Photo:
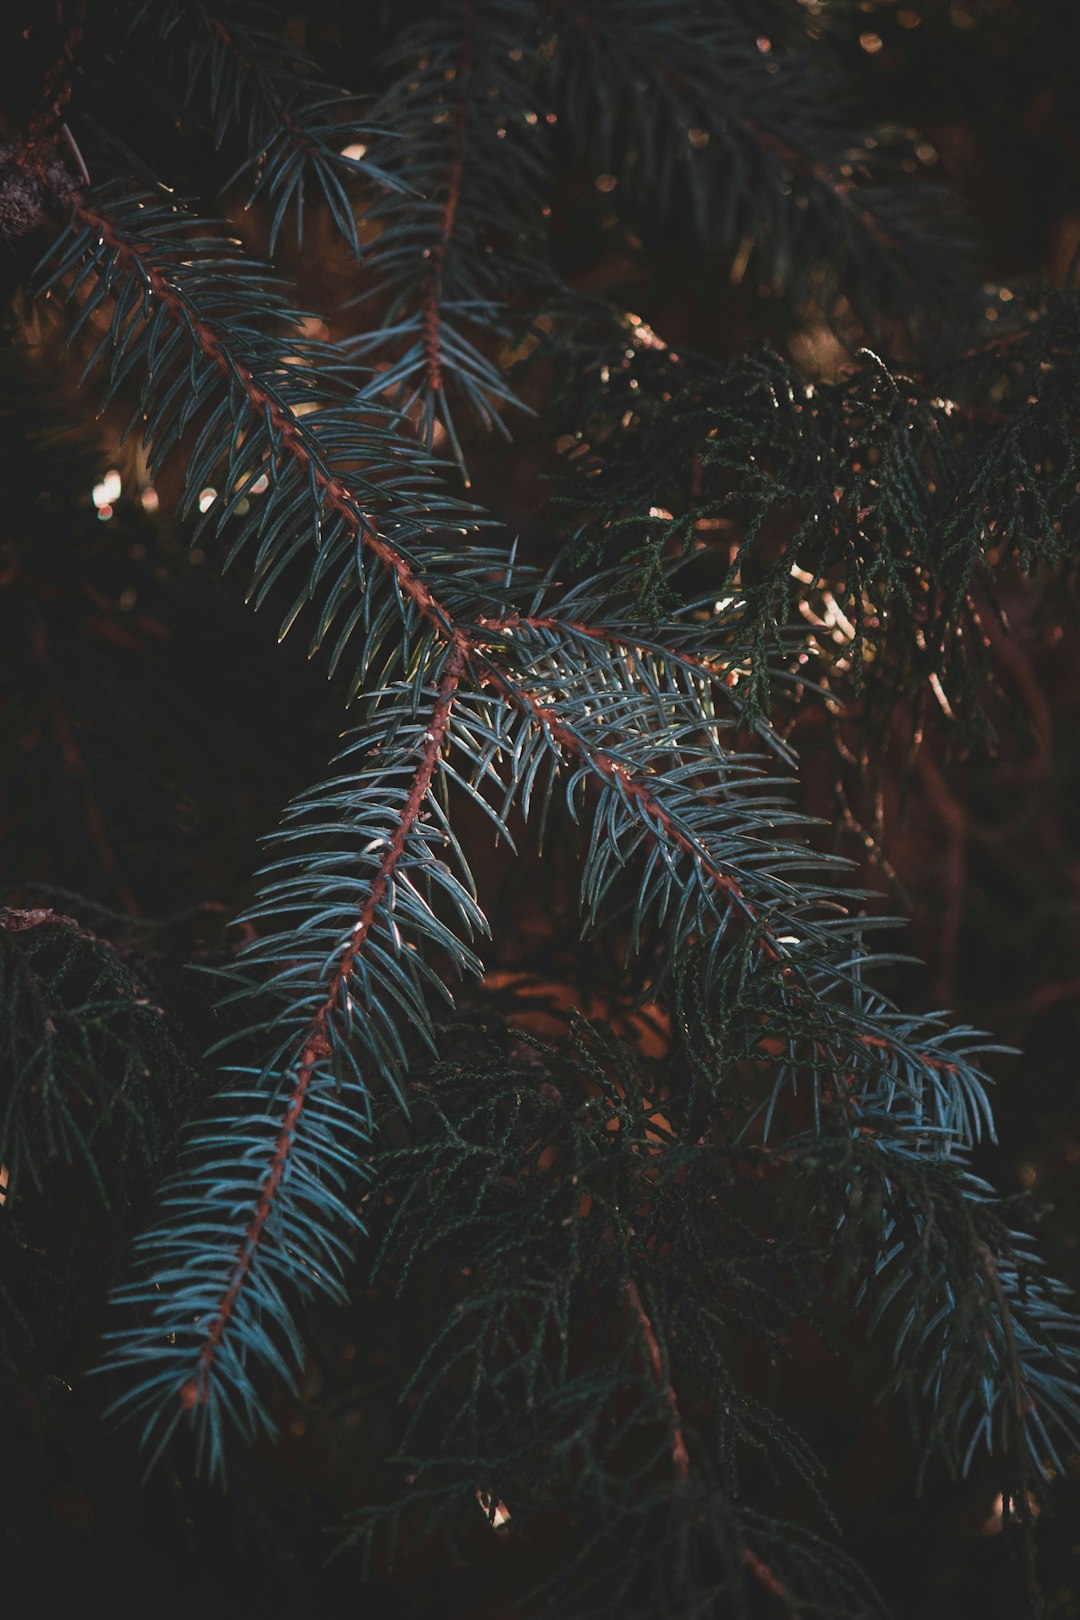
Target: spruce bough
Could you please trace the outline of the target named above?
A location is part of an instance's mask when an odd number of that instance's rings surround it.
[[[834,1337],[852,1316],[892,1343],[890,1387],[908,1398],[924,1459],[963,1469],[987,1447],[1019,1517],[1080,1435],[1080,1320],[970,1156],[993,1129],[982,1062],[995,1044],[942,1014],[908,1015],[879,987],[895,957],[871,944],[881,926],[797,808],[797,761],[783,718],[801,705],[957,703],[978,684],[970,634],[995,569],[1060,562],[1076,480],[1070,437],[1041,441],[1037,414],[1050,395],[1071,411],[1073,294],[1019,316],[1004,340],[963,348],[974,321],[936,192],[904,180],[884,135],[866,137],[857,179],[839,161],[856,135],[825,116],[843,57],[830,35],[768,7],[470,0],[427,7],[389,44],[379,84],[340,94],[260,8],[179,2],[31,31],[55,50],[33,108],[12,107],[0,175],[0,226],[10,242],[45,238],[33,291],[66,311],[88,384],[142,442],[149,478],[182,483],[177,513],[220,557],[346,687],[349,728],[332,775],[288,804],[242,924],[249,943],[211,968],[221,991],[214,1102],[192,1099],[177,1160],[152,1110],[143,1151],[168,1175],[113,1296],[102,1371],[152,1463],[194,1438],[198,1466],[220,1478],[238,1447],[272,1433],[321,1311],[364,1298],[363,1269],[424,1325],[379,1499],[360,1507],[342,1534],[378,1561],[437,1522],[502,1525],[555,1551],[515,1601],[570,1616],[754,1613],[879,1614],[880,1599],[833,1539],[754,1505],[758,1458],[800,1487],[809,1523],[828,1526],[828,1493],[814,1452],[745,1375],[748,1344],[782,1362],[800,1324]],[[727,363],[672,348],[641,319],[577,292],[548,242],[549,199],[582,163],[655,231],[691,218],[699,251],[754,265],[788,301],[917,350],[928,330],[957,339],[948,381],[864,349],[843,378],[815,385],[772,354]],[[465,1051],[453,1031],[478,1006],[485,919],[480,827],[524,863],[577,827],[581,916],[663,1028],[663,1041],[637,1051],[603,1019],[574,1016],[561,1043],[478,1019]],[[12,1032],[0,1158],[17,1169],[4,1219],[15,1220],[37,1145],[110,1181],[55,1058],[55,1021],[25,989],[59,936],[84,977],[109,949],[64,915],[13,905],[0,915],[0,971]],[[522,560],[467,484],[486,431],[525,423],[517,385],[535,410],[561,414],[586,448],[560,493],[575,536],[550,567]],[[319,220],[358,261],[350,331],[335,342],[271,268],[184,192],[183,140],[208,142],[226,201],[239,174],[268,256]],[[148,164],[103,124],[94,90],[143,65],[175,93]],[[736,519],[743,525],[718,587],[685,593],[698,536]],[[65,1016],[97,1029],[101,1009],[79,998]],[[115,1058],[87,1036],[89,1072]],[[156,1038],[148,1065],[179,1062]]]

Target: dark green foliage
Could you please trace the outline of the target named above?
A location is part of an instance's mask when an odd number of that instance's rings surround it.
[[[527,104],[537,89],[530,81],[537,26],[536,7],[518,0],[469,0],[469,4],[436,6],[434,16],[405,30],[384,63],[390,84],[371,115],[387,132],[373,146],[373,157],[397,182],[397,188],[376,199],[365,216],[373,238],[365,266],[374,283],[361,304],[378,295],[386,302],[379,323],[346,346],[358,358],[382,363],[366,388],[368,395],[385,395],[416,421],[423,442],[433,444],[438,425],[458,459],[462,458],[449,397],[454,390],[485,425],[502,427],[501,412],[516,399],[489,353],[492,339],[507,335],[504,301],[514,278],[536,274],[529,258],[543,251],[542,199],[547,176],[539,114]],[[530,46],[528,66],[522,68],[523,46]]]
[[[328,207],[334,223],[354,253],[361,252],[349,190],[359,177],[375,184],[393,184],[389,176],[361,156],[345,155],[347,146],[364,146],[371,137],[370,125],[358,118],[358,98],[320,80],[316,63],[280,36],[275,14],[259,3],[219,8],[202,0],[171,0],[166,6],[136,4],[134,26],[181,56],[184,112],[208,124],[216,147],[223,148],[236,130],[245,153],[233,173],[221,182],[224,188],[243,178],[249,186],[245,207],[261,200],[272,209],[268,230],[268,250],[272,253],[287,218],[294,215],[296,242],[302,243],[305,199],[311,192]]]
[[[23,1180],[39,1195],[59,1165],[77,1163],[91,1173],[106,1206],[119,1190],[105,1186],[97,1166],[96,1137],[109,1133],[112,1153],[155,1167],[162,1159],[168,1123],[184,1111],[191,1089],[190,1060],[177,1048],[164,1011],[121,961],[113,949],[67,918],[46,910],[0,910],[0,995],[7,1010],[2,1060],[7,1090],[0,1129],[0,1159],[8,1170],[7,1198],[16,1208]],[[153,1077],[156,1095],[152,1103],[146,1081]]]
[[[0,1141],[4,1201],[0,1215],[2,1326],[0,1330],[0,1420],[14,1457],[22,1429],[50,1428],[57,1398],[63,1396],[80,1362],[79,1336],[101,1311],[103,1288],[114,1279],[116,1253],[148,1210],[156,1183],[174,1153],[179,1125],[207,1094],[207,1079],[148,974],[86,928],[49,908],[12,909],[0,908],[0,992],[5,1010],[0,1068],[5,1081]],[[1,1496],[8,1506],[19,1482],[7,1475]]]
[[[422,438],[430,444],[439,425],[459,462],[462,454],[450,405],[451,384],[484,424],[502,426],[501,411],[516,399],[490,355],[491,340],[507,333],[507,305],[520,304],[522,287],[544,294],[554,283],[544,264],[552,168],[548,149],[602,171],[644,232],[689,221],[700,244],[732,256],[796,308],[810,295],[828,310],[846,293],[872,324],[894,310],[966,314],[958,285],[941,281],[942,242],[956,250],[957,220],[942,189],[930,182],[898,188],[893,183],[913,148],[908,133],[878,129],[853,139],[843,77],[832,46],[779,12],[769,20],[773,38],[758,34],[744,16],[715,14],[707,8],[609,0],[545,10],[525,0],[469,0],[438,5],[402,33],[385,62],[393,79],[371,116],[388,131],[371,149],[377,166],[399,182],[365,213],[373,238],[366,265],[385,306],[380,327],[349,342],[350,352],[384,363],[367,391],[386,395],[416,417]]]
[[[1012,332],[947,365],[913,372],[891,368],[866,351],[839,382],[812,383],[789,361],[769,352],[725,365],[636,343],[602,346],[592,361],[588,429],[600,446],[566,496],[587,517],[577,542],[583,556],[626,554],[638,572],[645,607],[657,609],[666,556],[691,551],[700,535],[739,533],[717,591],[745,602],[744,650],[754,691],[768,692],[767,660],[776,627],[803,615],[814,668],[837,694],[870,692],[880,705],[925,695],[928,681],[938,680],[945,713],[991,736],[979,689],[985,686],[985,619],[996,619],[993,574],[1014,562],[1027,573],[1072,562],[1078,486],[1074,423],[1079,299],[1069,290],[1052,297],[1043,310],[1023,311]]]
[[[298,620],[358,717],[328,780],[290,799],[233,956],[216,952],[218,1098],[204,1111],[196,1070],[122,956],[74,922],[24,908],[0,913],[0,997],[7,1019],[1,1154],[9,1173],[13,1365],[35,1342],[18,1203],[63,1167],[91,1178],[103,1205],[127,1198],[129,1163],[165,1186],[139,1231],[105,1336],[113,1411],[136,1415],[152,1463],[184,1455],[219,1478],[236,1446],[275,1434],[286,1395],[301,1401],[310,1324],[364,1296],[353,1275],[359,1250],[414,1324],[399,1446],[351,1532],[375,1552],[478,1515],[549,1551],[547,1570],[514,1593],[518,1608],[586,1617],[881,1613],[871,1586],[836,1548],[820,1462],[754,1378],[753,1356],[780,1367],[808,1331],[841,1349],[846,1333],[889,1345],[876,1383],[907,1403],[922,1465],[960,1472],[985,1451],[1019,1511],[1080,1439],[1080,1336],[1067,1296],[973,1164],[993,1128],[982,1061],[1003,1048],[944,1014],[907,1015],[886,990],[900,960],[885,927],[796,802],[798,757],[776,715],[879,691],[878,716],[909,700],[920,736],[927,690],[990,735],[973,703],[990,582],[1007,566],[1070,565],[1075,500],[1076,299],[1063,293],[998,343],[978,345],[937,196],[895,130],[868,132],[840,90],[844,32],[774,7],[471,0],[421,7],[389,45],[373,107],[333,91],[269,10],[184,3],[132,9],[129,40],[89,24],[62,34],[65,91],[15,127],[0,168],[0,225],[12,242],[27,231],[26,187],[52,214],[35,293],[70,310],[68,341],[192,540],[247,568],[247,599],[275,612],[283,639]],[[822,383],[770,352],[727,363],[671,349],[641,318],[577,294],[544,222],[594,165],[636,232],[687,222],[695,252],[725,257],[734,284],[750,269],[793,320],[810,305],[820,331],[878,333],[898,352],[936,330],[953,359],[886,363],[868,351]],[[495,847],[530,853],[576,839],[581,923],[625,959],[625,983],[663,1025],[663,1056],[631,1051],[605,1024],[573,1020],[568,1045],[477,1038],[470,1060],[437,1062],[454,981],[482,976],[483,868]],[[584,524],[568,557],[534,568],[488,514],[452,491],[465,451],[453,396],[490,428],[514,402],[505,341],[520,321],[538,359],[561,358],[560,400],[586,475],[571,495]],[[351,333],[294,306],[286,274],[179,195],[168,159],[176,117],[210,134],[204,195],[245,176],[258,246],[271,257],[314,195],[317,217],[362,258]],[[95,49],[103,81],[152,61],[183,86],[147,139],[164,172],[130,161],[131,132],[80,110],[79,80],[94,81]],[[717,531],[733,537],[719,563],[696,548]]]
[[[781,1362],[795,1322],[807,1321],[837,1345],[857,1287],[862,1305],[895,1336],[896,1384],[924,1392],[912,1413],[928,1456],[940,1444],[955,1469],[965,1461],[958,1423],[973,1437],[1026,1421],[1010,1391],[970,1429],[973,1392],[997,1359],[1017,1367],[1015,1387],[1075,1435],[1080,1412],[1057,1360],[1040,1347],[1071,1342],[1077,1330],[987,1188],[868,1112],[853,1138],[846,1095],[822,1098],[813,1131],[794,1097],[775,1111],[766,1140],[740,1123],[755,1112],[762,1026],[741,1052],[734,1020],[721,1064],[646,1068],[607,1031],[580,1023],[563,1051],[519,1035],[478,1062],[443,1065],[409,1088],[410,1119],[385,1115],[378,1193],[365,1200],[379,1245],[374,1273],[425,1323],[429,1341],[401,1395],[409,1412],[398,1446],[409,1489],[383,1507],[363,1510],[353,1534],[374,1544],[427,1514],[467,1527],[481,1502],[506,1505],[514,1532],[558,1537],[557,1571],[537,1594],[557,1612],[645,1615],[665,1590],[674,1613],[707,1613],[721,1591],[737,1605],[755,1582],[742,1503],[751,1480],[792,1474],[812,1496],[820,1493],[821,1464],[745,1385],[750,1356]],[[797,1591],[809,1606],[819,1579],[841,1613],[878,1613],[869,1595],[843,1597],[847,1575],[819,1549]],[[589,1595],[591,1570],[608,1567],[607,1537],[623,1538],[618,1589]],[[561,1503],[574,1500],[573,1522],[565,1523]]]
[[[742,1508],[740,1482],[764,1460],[817,1493],[822,1468],[798,1437],[739,1385],[739,1369],[750,1344],[776,1358],[791,1319],[822,1313],[821,1254],[805,1231],[815,1195],[795,1173],[788,1189],[804,1223],[769,1184],[772,1157],[765,1149],[686,1140],[686,1104],[660,1070],[649,1073],[606,1031],[580,1023],[564,1053],[521,1038],[468,1067],[445,1066],[411,1088],[411,1125],[388,1121],[376,1215],[380,1238],[376,1270],[413,1309],[443,1293],[445,1315],[431,1323],[431,1342],[404,1393],[410,1412],[399,1445],[410,1488],[397,1503],[363,1512],[354,1533],[362,1538],[423,1511],[469,1521],[486,1502],[497,1526],[507,1503],[512,1534],[528,1533],[534,1522],[558,1538],[553,1568],[536,1597],[558,1613],[649,1615],[662,1603],[686,1615],[712,1613],[721,1598],[742,1614],[760,1573],[754,1557],[767,1557],[779,1582],[795,1581],[807,1612],[881,1613],[866,1585],[819,1541],[802,1539]],[[677,1407],[667,1379],[682,1392]]]
[[[946,192],[932,183],[894,185],[913,149],[910,132],[878,126],[866,109],[855,105],[832,41],[823,39],[819,19],[802,16],[795,7],[671,6],[663,0],[590,0],[590,4],[555,8],[559,29],[551,63],[556,103],[578,146],[627,191],[646,222],[691,223],[699,240],[738,262],[740,279],[747,274],[796,306],[808,297],[830,314],[843,294],[872,325],[885,314],[924,315],[964,303],[960,284],[941,277],[942,261],[957,269],[958,221]]]

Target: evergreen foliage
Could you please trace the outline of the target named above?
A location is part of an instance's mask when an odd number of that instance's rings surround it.
[[[0,909],[0,982],[6,1014],[4,1030],[3,1192],[0,1369],[4,1397],[1,1421],[9,1446],[21,1427],[48,1428],[58,1396],[78,1368],[77,1338],[84,1312],[100,1312],[102,1292],[112,1278],[117,1247],[131,1239],[134,1219],[147,1216],[155,1182],[174,1151],[179,1123],[206,1098],[207,1083],[187,1043],[147,982],[113,946],[70,918],[47,907],[20,909]],[[18,1481],[8,1476],[1,1494],[8,1512]]]
[[[944,1012],[907,1013],[895,933],[800,804],[794,724],[812,698],[832,721],[863,702],[859,757],[883,771],[882,718],[900,710],[918,744],[930,699],[980,743],[994,740],[986,657],[995,583],[1009,570],[1072,569],[1077,295],[1047,296],[987,341],[953,207],[920,171],[916,136],[868,121],[845,67],[852,23],[843,5],[442,0],[381,21],[386,51],[370,76],[299,46],[271,7],[172,1],[34,23],[26,54],[47,61],[36,104],[11,91],[0,159],[0,232],[17,255],[41,247],[31,290],[78,357],[81,374],[193,547],[245,572],[246,599],[304,635],[349,707],[349,732],[327,779],[292,794],[237,926],[247,943],[198,951],[214,999],[214,1102],[190,1050],[121,947],[31,900],[38,872],[15,873],[0,924],[4,1288],[13,1327],[0,1352],[17,1407],[39,1335],[23,1296],[35,1203],[57,1175],[89,1179],[103,1207],[126,1206],[94,1282],[113,1286],[97,1383],[150,1462],[223,1480],[246,1445],[267,1444],[304,1390],[310,1341],[350,1310],[375,1344],[388,1308],[413,1326],[380,1480],[336,1533],[383,1580],[400,1550],[484,1529],[544,1551],[507,1605],[571,1618],[888,1612],[838,1538],[823,1465],[752,1369],[797,1357],[801,1333],[846,1353],[852,1333],[889,1345],[879,1389],[907,1406],[922,1478],[990,1457],[1008,1513],[1029,1533],[1037,1495],[1080,1446],[1080,1317],[975,1157],[994,1132],[984,1065],[1006,1048]],[[719,360],[576,288],[551,218],[592,199],[595,170],[638,241],[679,228],[699,253],[763,284],[792,326],[807,316],[858,352],[836,376],[816,378],[773,349]],[[665,1033],[635,1050],[611,1019],[574,1016],[559,1042],[484,1015],[485,865],[508,849],[522,863],[574,842],[578,913]],[[560,486],[570,548],[519,547],[465,482],[491,431],[529,420],[565,428],[575,465]],[[293,293],[315,233],[359,259],[347,312],[310,313]],[[99,88],[160,73],[160,105],[138,139]],[[719,532],[731,542],[709,570],[698,549]],[[241,223],[216,220],[242,177]]]
[[[721,364],[699,355],[640,344],[595,322],[586,420],[602,448],[567,485],[565,498],[585,517],[576,541],[583,558],[621,553],[633,562],[645,608],[663,609],[664,557],[692,550],[696,536],[738,520],[739,541],[719,590],[743,594],[745,651],[754,675],[766,673],[764,650],[798,611],[810,625],[814,672],[842,695],[861,694],[869,682],[878,700],[917,696],[936,678],[944,710],[993,743],[986,703],[985,619],[993,619],[993,576],[1013,563],[1029,575],[1051,566],[1071,569],[1077,490],[1074,373],[1080,301],[1067,289],[1016,310],[1005,334],[939,363],[891,369],[865,349],[836,381],[810,381],[791,361],[769,351]],[[784,524],[783,549],[771,543],[778,521]]]

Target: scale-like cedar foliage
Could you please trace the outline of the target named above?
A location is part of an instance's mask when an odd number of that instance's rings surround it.
[[[868,684],[877,700],[924,696],[931,681],[946,716],[992,738],[983,650],[995,620],[993,576],[1011,564],[1025,572],[1072,567],[1078,488],[1075,375],[1080,297],[1066,289],[1016,311],[1005,334],[937,365],[891,367],[865,349],[837,380],[811,381],[789,361],[769,351],[723,364],[640,337],[633,326],[612,333],[595,324],[582,409],[600,453],[583,458],[563,497],[582,520],[575,539],[582,558],[625,556],[636,573],[645,610],[663,611],[670,555],[691,552],[703,535],[739,533],[718,592],[745,598],[744,647],[754,680],[768,692],[767,656],[778,626],[803,617],[816,669],[839,694],[861,695]],[[771,543],[777,522],[784,523],[784,547]]]
[[[1063,556],[1076,479],[1069,434],[1073,301],[1063,297],[1007,344],[959,360],[945,383],[875,361],[819,387],[771,356],[724,366],[673,354],[638,318],[622,319],[619,352],[573,345],[595,313],[545,266],[545,224],[561,163],[603,165],[601,196],[622,188],[636,222],[690,220],[698,245],[830,316],[843,292],[868,327],[941,316],[937,201],[920,182],[888,184],[892,131],[866,137],[839,117],[832,38],[800,24],[755,32],[754,8],[471,0],[427,8],[391,43],[384,90],[363,123],[261,11],[197,3],[133,9],[130,37],[101,70],[178,57],[187,83],[174,111],[225,148],[217,185],[244,171],[269,254],[313,199],[361,259],[358,308],[376,313],[341,343],[323,337],[265,261],[170,187],[125,169],[126,134],[79,115],[80,85],[95,78],[93,23],[61,31],[42,106],[11,133],[0,170],[0,226],[11,240],[48,229],[36,293],[67,308],[90,388],[128,416],[154,480],[182,484],[177,517],[246,572],[248,597],[303,625],[358,715],[332,775],[287,808],[244,925],[250,943],[221,973],[223,1090],[189,1127],[182,1155],[117,1292],[105,1365],[154,1459],[187,1427],[210,1474],[223,1475],[231,1446],[274,1428],[274,1386],[298,1382],[308,1304],[348,1298],[362,1231],[378,1241],[377,1273],[429,1314],[430,1337],[408,1380],[399,1495],[362,1511],[351,1532],[367,1540],[461,1512],[555,1530],[558,1560],[521,1600],[573,1616],[744,1613],[762,1596],[800,1614],[878,1614],[873,1589],[829,1543],[748,1503],[746,1453],[765,1456],[815,1496],[821,1469],[807,1446],[741,1378],[747,1341],[781,1358],[799,1322],[827,1333],[856,1309],[894,1344],[894,1386],[910,1399],[925,1451],[962,1468],[981,1444],[1003,1456],[1005,1491],[1017,1502],[1080,1441],[1080,1322],[969,1156],[993,1128],[981,1060],[995,1045],[940,1013],[910,1016],[874,985],[891,963],[837,861],[815,852],[794,798],[798,760],[767,713],[770,679],[795,695],[857,673],[865,646],[917,644],[911,667],[949,702],[973,613],[971,587],[1016,551],[1025,563]],[[478,822],[492,842],[536,847],[532,821],[548,841],[580,828],[580,910],[586,930],[603,929],[671,1030],[666,1059],[630,1053],[600,1024],[576,1023],[567,1048],[492,1048],[418,1079],[455,979],[482,974]],[[451,396],[491,426],[515,400],[500,354],[511,306],[563,345],[590,445],[590,543],[632,560],[593,578],[526,567],[434,453],[464,454]],[[0,1151],[18,1185],[53,1155],[95,1157],[85,1106],[136,1107],[136,1069],[165,1061],[92,986],[56,1031],[24,984],[20,922],[0,923],[12,1048]],[[720,590],[679,600],[671,555],[734,514],[745,532]],[[756,551],[774,514],[790,517],[783,544]],[[977,406],[989,384],[1000,424]]]

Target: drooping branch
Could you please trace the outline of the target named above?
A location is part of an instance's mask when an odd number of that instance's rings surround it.
[[[330,1023],[341,1006],[357,962],[428,793],[442,750],[455,698],[464,670],[464,655],[455,647],[448,655],[412,785],[355,924],[343,945],[324,994],[303,1036],[296,1076],[253,1212],[239,1248],[230,1278],[204,1334],[196,1371],[181,1388],[181,1403],[186,1408],[205,1403],[215,1358],[257,1257],[260,1242],[286,1169],[310,1085],[320,1063],[331,1054]]]

